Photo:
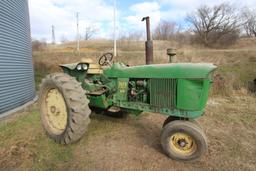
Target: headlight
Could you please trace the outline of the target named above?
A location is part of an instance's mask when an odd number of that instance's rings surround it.
[[[87,70],[88,69],[88,65],[87,64],[83,64],[82,67],[83,70]]]
[[[76,69],[80,71],[82,70],[82,64],[78,64],[80,65],[77,65]]]

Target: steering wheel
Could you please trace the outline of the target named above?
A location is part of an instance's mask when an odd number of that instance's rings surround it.
[[[111,62],[113,58],[113,54],[111,53],[106,53],[104,54],[100,57],[99,62],[98,62],[100,66],[105,66],[110,65],[110,61]]]

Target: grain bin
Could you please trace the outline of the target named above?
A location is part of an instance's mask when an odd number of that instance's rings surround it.
[[[17,110],[25,106],[30,103],[34,100],[36,95],[35,90],[34,76],[32,60],[30,26],[29,15],[28,0],[1,0],[0,3],[0,118]]]

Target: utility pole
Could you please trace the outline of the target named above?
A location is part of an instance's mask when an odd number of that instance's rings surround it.
[[[76,13],[77,25],[77,51],[80,56],[80,41],[79,28],[79,12]]]
[[[52,44],[55,44],[55,27],[56,26],[52,25]]]
[[[118,56],[117,55],[117,50],[116,35],[116,0],[114,0],[114,36],[113,34],[114,40],[114,57]]]

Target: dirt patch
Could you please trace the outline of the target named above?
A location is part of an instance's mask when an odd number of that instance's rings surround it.
[[[255,144],[256,140],[255,126],[253,122],[256,118],[253,114],[253,106],[248,105],[249,101],[256,101],[252,98],[248,99],[243,99],[239,98],[233,101],[221,98],[210,99],[210,104],[207,109],[206,115],[198,120],[205,131],[208,138],[209,149],[207,153],[201,160],[194,162],[180,162],[169,159],[164,153],[160,144],[160,137],[161,129],[165,116],[154,114],[145,114],[136,119],[130,117],[121,121],[113,121],[113,124],[118,123],[123,125],[114,130],[91,135],[89,129],[87,143],[82,140],[79,145],[74,151],[74,156],[72,160],[65,164],[66,170],[234,170],[238,168],[241,170],[256,170],[256,163],[253,158],[256,153],[256,148],[250,145],[251,143]],[[240,106],[236,106],[241,102],[245,103]],[[232,117],[227,117],[224,115],[232,115]],[[252,117],[248,120],[244,119],[247,117]],[[250,110],[245,111],[247,106]]]
[[[28,141],[22,141],[18,142],[13,145],[11,145],[9,149],[1,150],[0,151],[0,168],[7,171],[8,170],[13,170],[19,168],[22,170],[26,170],[30,166],[32,165],[35,154],[32,152],[27,148],[28,144],[30,144],[31,140],[26,140]]]
[[[147,169],[147,167],[143,168],[147,159],[150,164],[150,160],[154,160],[154,158],[158,156],[157,154],[163,155],[160,145],[159,140],[161,125],[162,124],[158,125],[159,121],[162,123],[164,119],[163,117],[157,117],[157,122],[153,122],[153,124],[151,120],[153,118],[147,115],[140,118],[136,119],[129,117],[121,121],[116,121],[122,123],[122,126],[118,129],[91,136],[90,135],[90,129],[89,132],[88,143],[83,148],[77,148],[74,152],[74,159],[71,163],[68,170],[72,170],[76,169],[81,170],[136,170],[142,170]]]
[[[79,142],[72,145],[64,146],[56,144],[48,138],[38,124],[40,124],[38,116],[34,119],[29,114],[27,118],[18,120],[3,128],[6,130],[0,134],[2,141],[8,141],[9,145],[0,146],[0,168],[3,170],[114,170],[183,170],[256,170],[256,164],[255,158],[256,154],[256,131],[256,121],[255,106],[256,100],[254,96],[234,96],[231,98],[211,98],[208,102],[205,116],[201,117],[198,121],[206,133],[208,140],[208,151],[199,161],[191,162],[180,162],[169,159],[164,153],[160,144],[160,136],[163,123],[166,117],[162,115],[156,114],[145,113],[138,117],[128,116],[122,119],[111,118],[106,116],[96,115],[92,115],[92,121],[86,134]],[[6,131],[18,133],[16,138],[12,140],[12,136],[8,137]],[[30,128],[35,133],[31,134],[26,133],[27,127],[31,123]],[[15,124],[15,128],[10,128]],[[19,132],[18,130],[24,130]]]

